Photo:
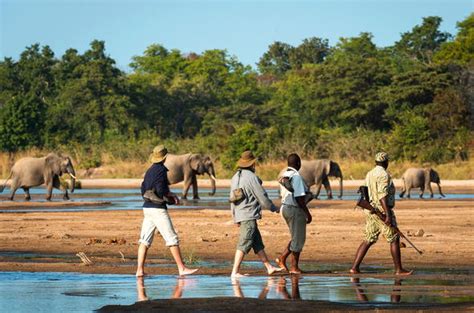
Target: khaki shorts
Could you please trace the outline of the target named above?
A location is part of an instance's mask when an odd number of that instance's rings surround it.
[[[293,252],[301,252],[305,243],[306,235],[306,216],[303,210],[299,207],[284,204],[281,209],[283,217],[289,228],[291,236],[291,241],[290,245],[289,250]]]
[[[367,242],[374,243],[378,240],[379,235],[382,234],[390,244],[391,243],[396,240],[399,236],[393,228],[388,226],[375,214],[366,214],[366,224],[364,234],[365,239]],[[392,212],[393,225],[397,225],[395,216]]]
[[[144,216],[139,243],[143,243],[149,248],[152,243],[154,238],[155,230],[158,230],[165,241],[167,246],[175,246],[179,245],[179,240],[177,235],[174,229],[170,218],[167,209],[157,208],[143,208]]]
[[[237,245],[237,249],[247,254],[248,254],[252,247],[256,255],[260,250],[264,250],[264,247],[262,238],[258,228],[257,221],[255,220],[244,221],[240,222],[240,233],[239,240]]]

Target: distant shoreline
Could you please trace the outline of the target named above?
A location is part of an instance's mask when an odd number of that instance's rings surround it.
[[[140,188],[142,179],[117,178],[115,179],[79,179],[81,183],[81,187],[84,189],[99,188],[115,188],[119,189],[132,188]],[[474,193],[474,180],[442,180],[441,185],[442,188],[447,187],[456,187],[469,189],[472,188]],[[364,180],[344,180],[343,183],[344,188],[349,187],[357,187],[364,184]],[[230,188],[230,179],[217,179],[216,184],[216,188]],[[211,188],[211,183],[209,179],[198,179],[198,186],[201,188]],[[279,186],[278,181],[263,181],[263,186],[266,188],[278,188]],[[338,180],[330,180],[331,186],[333,190],[338,190],[339,183]],[[402,186],[402,179],[394,179],[395,186],[399,188]],[[184,185],[181,183],[171,185],[175,188],[179,188]],[[433,191],[437,191],[437,186],[432,184]],[[8,182],[6,186],[10,186]]]

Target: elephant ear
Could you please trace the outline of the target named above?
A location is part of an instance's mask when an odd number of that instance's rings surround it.
[[[56,154],[52,153],[49,153],[45,160],[45,171],[50,174],[53,174],[60,175],[61,173],[60,163],[61,161]]]
[[[194,171],[198,171],[200,166],[201,160],[201,156],[197,154],[193,154],[195,155],[191,155],[190,160],[190,166]]]
[[[325,173],[327,176],[331,173],[331,169],[333,162],[329,160],[325,160],[328,162],[325,165]]]

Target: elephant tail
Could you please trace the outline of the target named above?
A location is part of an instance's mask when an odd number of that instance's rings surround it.
[[[0,186],[0,192],[1,194],[4,190],[9,179],[12,177],[13,171],[11,171],[10,174],[4,183],[3,186]]]

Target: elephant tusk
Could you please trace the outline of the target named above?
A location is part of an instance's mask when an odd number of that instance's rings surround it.
[[[76,176],[72,175],[74,174],[69,173],[69,174],[73,179],[77,180]]]
[[[215,176],[214,175],[210,175],[211,179],[216,180],[217,180]]]

